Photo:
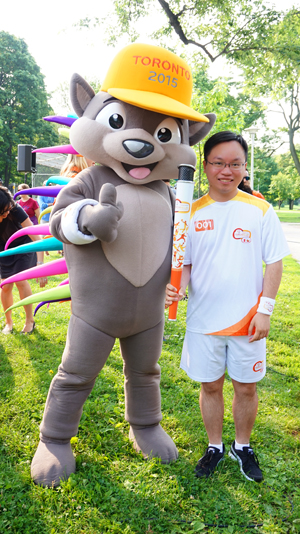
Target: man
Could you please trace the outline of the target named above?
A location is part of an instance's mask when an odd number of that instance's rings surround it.
[[[222,431],[224,410],[223,387],[226,367],[233,384],[234,395],[232,408],[236,434],[229,453],[231,457],[239,462],[241,471],[248,480],[260,482],[263,476],[256,457],[250,445],[250,437],[257,413],[258,403],[256,383],[264,377],[266,370],[266,340],[270,327],[270,319],[282,274],[282,260],[289,252],[279,221],[271,205],[238,189],[247,165],[247,143],[242,137],[231,132],[221,132],[214,135],[205,143],[203,165],[209,184],[209,193],[193,204],[187,242],[180,294],[169,283],[166,290],[166,306],[177,300],[182,299],[189,284],[186,334],[182,353],[181,366],[192,379],[201,382],[200,407],[209,442],[205,454],[199,461],[195,470],[197,477],[209,477],[225,455],[225,447],[222,441]],[[262,268],[262,259],[266,265],[264,279]]]

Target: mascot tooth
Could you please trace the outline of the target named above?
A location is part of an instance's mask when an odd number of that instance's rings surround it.
[[[126,418],[130,425],[129,435],[134,447],[146,457],[158,457],[164,464],[177,459],[178,453],[174,443],[161,427],[160,368],[158,364],[163,339],[165,287],[170,278],[174,203],[173,194],[164,181],[176,178],[179,164],[196,165],[196,156],[190,145],[197,143],[209,132],[215,121],[214,114],[202,115],[191,108],[192,76],[189,66],[179,57],[165,49],[149,45],[133,44],[124,48],[113,60],[100,92],[96,94],[86,81],[76,73],[71,79],[71,102],[79,118],[71,125],[70,140],[76,151],[98,164],[81,172],[59,194],[50,219],[51,234],[63,242],[69,276],[72,299],[72,312],[62,361],[51,384],[40,429],[40,442],[32,463],[32,477],[37,484],[56,486],[76,469],[70,442],[71,437],[76,435],[84,404],[113,347],[116,338],[120,339],[121,352],[124,362]]]

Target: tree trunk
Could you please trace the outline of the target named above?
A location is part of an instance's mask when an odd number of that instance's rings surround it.
[[[289,210],[293,210],[294,202],[294,200],[293,199],[289,199]]]
[[[282,200],[278,200],[278,209],[280,209],[281,208]]]
[[[299,175],[300,175],[300,161],[297,153],[295,148],[294,139],[294,135],[295,131],[290,126],[289,131],[289,141],[290,151],[296,168]]]
[[[9,183],[9,176],[10,178],[9,171],[9,165],[10,164],[6,163],[4,171],[4,183],[5,187],[8,187]]]

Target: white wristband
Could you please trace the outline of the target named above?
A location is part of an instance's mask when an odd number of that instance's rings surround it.
[[[78,226],[78,220],[80,211],[84,206],[89,205],[93,206],[98,204],[97,200],[91,199],[82,199],[82,200],[75,202],[71,204],[63,211],[61,219],[61,228],[63,233],[67,240],[76,245],[84,245],[92,242],[98,239],[93,235],[89,235],[83,234],[80,230]]]
[[[263,295],[260,299],[259,308],[258,306],[257,312],[262,313],[268,315],[272,315],[275,304],[275,300],[268,297],[263,297]]]

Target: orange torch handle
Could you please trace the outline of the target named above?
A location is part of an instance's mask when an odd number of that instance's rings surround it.
[[[171,271],[171,278],[170,283],[176,288],[177,292],[177,294],[180,288],[183,269],[176,269],[172,268]],[[177,300],[170,305],[169,310],[169,317],[168,317],[170,321],[174,320],[175,321],[176,320],[178,304]]]

